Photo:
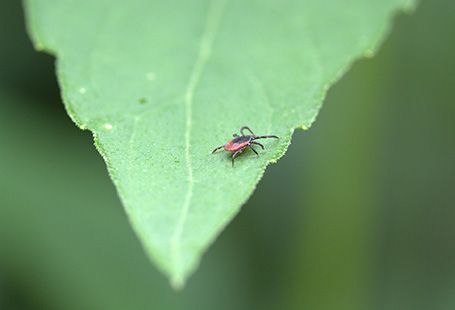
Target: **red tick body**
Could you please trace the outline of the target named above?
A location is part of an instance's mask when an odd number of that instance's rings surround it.
[[[242,148],[247,146],[251,141],[251,136],[240,136],[230,141],[223,146],[226,151],[230,151],[232,152],[237,151]]]
[[[263,145],[257,142],[253,141],[253,140],[265,138],[275,138],[279,139],[279,137],[273,135],[261,136],[257,136],[253,133],[249,127],[243,126],[240,131],[241,137],[234,133],[234,139],[228,142],[224,145],[216,148],[212,152],[212,154],[219,149],[224,148],[226,151],[235,152],[232,158],[232,166],[234,166],[234,159],[237,154],[242,152],[245,148],[249,147],[258,155],[257,151],[253,148],[251,144],[255,144],[260,146],[264,149]],[[252,135],[244,135],[243,131],[245,129],[251,132]]]

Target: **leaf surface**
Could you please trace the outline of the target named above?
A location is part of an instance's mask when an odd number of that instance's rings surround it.
[[[315,119],[328,87],[359,57],[372,55],[389,28],[392,16],[398,10],[413,8],[411,0],[363,1],[260,1],[232,0],[197,1],[25,0],[29,30],[38,50],[48,51],[57,57],[57,73],[68,114],[80,128],[93,132],[95,144],[105,161],[133,227],[151,259],[168,276],[175,287],[181,287],[197,265],[203,253],[250,196],[268,164],[277,160],[287,150],[294,128],[308,128]],[[260,156],[247,149],[236,159],[235,168],[231,168],[231,154],[222,150],[210,155],[214,148],[224,144],[246,124],[258,135],[278,134],[282,139],[262,139],[265,150],[258,148]]]

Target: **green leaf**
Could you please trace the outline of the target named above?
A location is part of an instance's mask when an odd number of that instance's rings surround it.
[[[199,1],[25,0],[29,30],[38,50],[48,51],[57,57],[57,73],[68,114],[80,128],[93,131],[96,146],[103,157],[131,222],[147,253],[160,269],[167,274],[175,287],[181,287],[196,267],[202,254],[250,196],[268,164],[277,160],[287,150],[294,128],[308,128],[315,119],[328,87],[341,76],[356,58],[372,55],[389,28],[391,19],[397,10],[414,8],[412,0],[364,1],[216,1]],[[266,139],[258,157],[249,149],[236,159],[235,168],[231,168],[231,155],[222,150],[214,154],[209,153],[216,147],[224,144],[246,124],[258,135],[278,134],[282,140]]]

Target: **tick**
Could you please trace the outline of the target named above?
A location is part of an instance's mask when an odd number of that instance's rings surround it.
[[[240,130],[241,136],[237,135],[238,134],[233,134],[234,139],[228,142],[224,145],[218,147],[214,149],[211,153],[212,154],[223,147],[226,151],[235,152],[232,157],[232,167],[234,167],[234,160],[236,155],[240,153],[248,147],[251,148],[256,155],[259,155],[256,150],[252,147],[252,143],[260,146],[264,149],[263,145],[257,142],[253,141],[254,140],[266,138],[274,138],[281,139],[274,135],[256,136],[249,127],[244,126]],[[252,135],[245,135],[243,130],[248,130]]]

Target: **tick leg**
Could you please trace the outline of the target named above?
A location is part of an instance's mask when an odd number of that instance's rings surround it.
[[[223,145],[221,146],[220,146],[214,149],[211,153],[212,154],[219,149],[223,148],[225,146]]]
[[[259,155],[255,149],[250,145],[252,144],[248,144],[248,145],[254,152],[254,154],[255,152],[257,156],[258,155],[259,157]]]
[[[261,146],[264,151],[264,146],[261,144],[257,142],[251,141],[252,144],[255,144]]]
[[[234,167],[234,159],[237,154],[242,152],[242,151],[249,145],[245,146],[240,149],[236,151],[232,157],[232,167]]]
[[[234,139],[235,138],[236,138],[240,137],[236,134],[233,134]]]
[[[255,137],[252,139],[256,139],[269,138],[275,138],[280,139],[280,138],[274,135],[268,135],[264,136]]]
[[[250,131],[254,138],[255,136],[255,135],[249,127],[245,126],[243,127],[242,127],[240,131],[243,137],[244,135],[243,130],[245,130],[245,129],[249,131]]]

